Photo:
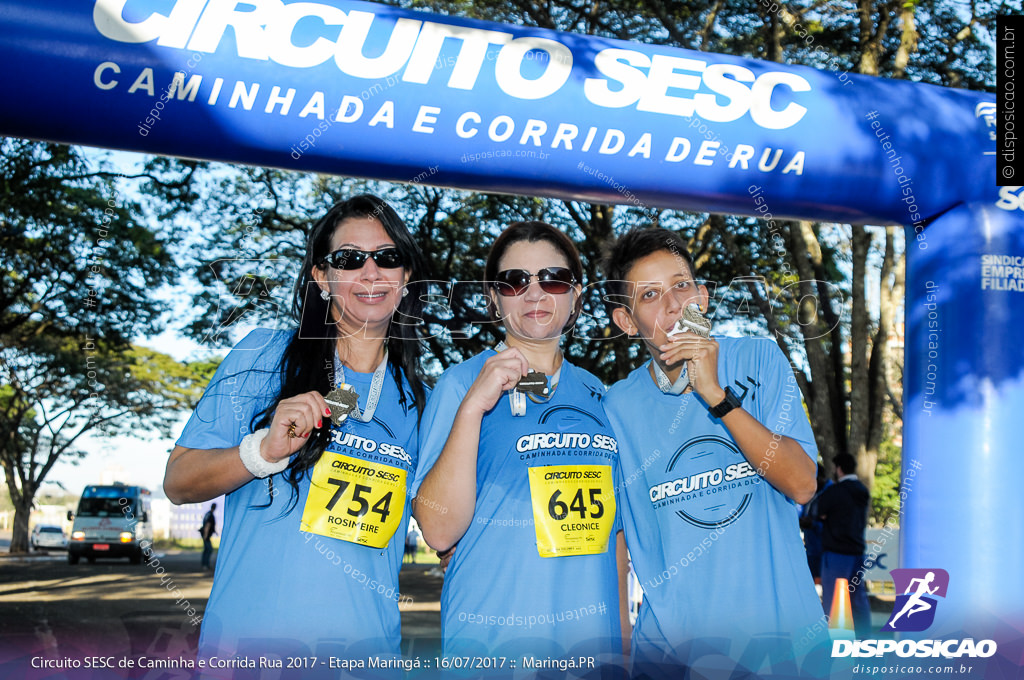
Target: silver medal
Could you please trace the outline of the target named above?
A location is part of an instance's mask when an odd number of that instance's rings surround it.
[[[711,325],[711,321],[706,317],[702,313],[699,306],[695,303],[690,303],[684,310],[682,317],[678,320],[672,329],[667,335],[670,337],[685,332],[692,332],[705,339],[710,336]]]
[[[328,405],[331,411],[330,418],[334,425],[339,426],[346,420],[348,416],[357,406],[358,394],[352,385],[343,383],[340,386],[333,390],[325,397],[325,401]]]

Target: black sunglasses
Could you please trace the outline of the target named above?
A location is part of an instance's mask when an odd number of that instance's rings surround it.
[[[491,284],[503,297],[518,296],[524,294],[528,288],[533,277],[537,278],[540,286],[543,291],[550,294],[563,294],[569,292],[576,281],[570,269],[562,267],[552,267],[539,270],[535,275],[523,269],[511,269],[500,272],[495,276],[495,281]]]
[[[393,247],[388,247],[373,251],[367,251],[349,248],[343,248],[330,253],[321,260],[336,269],[345,270],[357,270],[363,267],[368,258],[372,258],[376,265],[381,268],[388,269],[404,267],[404,259],[398,249]]]

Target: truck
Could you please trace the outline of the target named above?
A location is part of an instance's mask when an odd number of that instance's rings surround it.
[[[79,502],[77,514],[68,510],[68,520],[73,522],[71,538],[68,544],[68,563],[75,566],[83,556],[91,564],[98,558],[120,558],[127,557],[132,564],[140,564],[151,551],[143,551],[152,544],[153,532],[151,518],[151,493],[147,488],[115,483],[111,485],[89,485],[85,487]]]

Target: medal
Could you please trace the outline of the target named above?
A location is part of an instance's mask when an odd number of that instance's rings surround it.
[[[549,391],[546,375],[537,371],[530,369],[527,374],[521,378],[513,389],[525,393],[530,393],[542,397],[548,396]]]
[[[324,399],[331,409],[331,420],[336,425],[341,425],[351,413],[355,419],[361,422],[368,422],[372,420],[382,392],[388,359],[388,353],[385,348],[384,356],[374,372],[371,381],[370,392],[366,405],[366,411],[362,412],[359,408],[357,400],[359,396],[353,385],[345,383],[344,368],[336,352],[334,360],[335,364],[335,374],[332,384],[337,386]]]
[[[704,316],[696,303],[690,303],[684,310],[683,314],[666,335],[670,338],[681,333],[692,332],[703,338],[710,337],[711,321]],[[659,388],[663,393],[677,395],[689,392],[693,389],[689,381],[687,368],[685,364],[674,384],[670,382],[666,374],[657,361],[653,361],[652,366],[656,382]]]
[[[684,310],[682,317],[677,321],[673,328],[667,335],[670,337],[685,332],[692,332],[705,339],[710,336],[711,325],[711,321],[704,316],[696,303],[690,303]]]
[[[335,426],[340,426],[347,418],[349,414],[357,408],[358,394],[352,385],[346,383],[342,383],[325,397],[325,401],[328,405],[331,411],[330,419]]]
[[[513,416],[526,416],[527,397],[536,402],[540,403],[540,396],[545,402],[552,397],[560,376],[561,366],[551,379],[552,387],[548,388],[548,380],[546,375],[533,369],[529,369],[527,375],[520,378],[516,385],[508,392],[510,409]],[[503,340],[495,348],[495,352],[500,352],[508,348]]]

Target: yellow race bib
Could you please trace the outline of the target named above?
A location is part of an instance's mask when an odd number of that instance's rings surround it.
[[[616,508],[611,465],[556,465],[529,468],[528,472],[538,551],[541,557],[602,554],[607,551],[609,538],[614,522]]]
[[[407,472],[403,469],[331,452],[326,450],[314,467],[310,488],[300,525],[301,530],[376,548],[385,548],[401,522],[405,506]]]

